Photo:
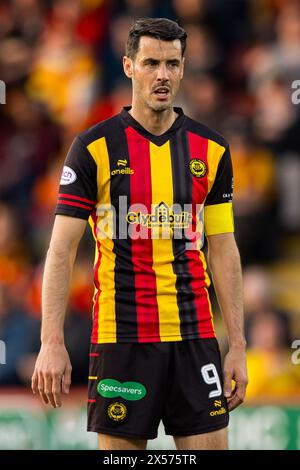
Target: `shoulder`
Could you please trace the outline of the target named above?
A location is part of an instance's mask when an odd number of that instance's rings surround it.
[[[117,114],[106,120],[100,122],[85,130],[78,134],[77,138],[86,146],[103,137],[107,137],[108,136],[116,133],[119,128],[120,120],[120,116],[121,115]]]
[[[187,116],[186,115],[185,126],[187,131],[214,142],[219,145],[225,148],[225,149],[229,148],[229,144],[227,140],[220,133],[215,130],[210,128],[204,124],[197,121]]]

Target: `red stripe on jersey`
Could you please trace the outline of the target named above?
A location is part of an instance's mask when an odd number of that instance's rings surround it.
[[[61,197],[64,198],[77,200],[82,202],[86,202],[88,204],[93,206],[95,205],[97,201],[92,201],[82,197],[73,195],[60,193],[59,195],[58,193],[58,197],[61,198]]]
[[[88,206],[75,202],[71,201],[65,201],[59,198],[58,200],[58,204],[61,204],[73,206],[82,208],[90,212],[92,208]]]
[[[91,215],[93,222],[93,229],[94,235],[97,245],[98,257],[97,262],[94,268],[94,279],[95,285],[97,289],[96,294],[94,301],[93,318],[93,325],[91,339],[91,343],[98,343],[98,338],[99,316],[99,299],[101,291],[100,287],[99,276],[99,268],[101,263],[102,253],[100,249],[100,243],[97,237],[97,220],[96,211],[94,210]]]
[[[89,356],[92,357],[98,357],[99,355],[99,353],[90,353]]]
[[[159,328],[159,320],[157,300],[156,280],[155,273],[152,267],[153,263],[152,241],[151,236],[151,229],[140,225],[134,224],[132,227],[143,234],[146,238],[131,239],[132,249],[132,259],[135,275],[135,282],[137,314],[137,322],[138,342],[154,341],[160,341]],[[130,162],[130,166],[134,169],[134,174],[130,174],[130,205],[139,204],[143,201],[147,213],[151,213],[152,194],[151,181],[150,152],[149,141],[144,138],[132,128],[128,127],[126,130]],[[139,210],[144,213],[145,209],[136,207],[135,211]]]
[[[214,337],[214,332],[211,317],[209,305],[205,288],[205,273],[203,264],[200,258],[199,252],[196,248],[193,250],[187,249],[186,254],[189,260],[188,264],[190,273],[192,277],[191,284],[192,289],[195,295],[195,303],[198,321],[200,338],[209,336]],[[208,187],[208,163],[207,159],[208,141],[209,140],[188,131],[188,139],[190,154],[190,160],[195,159],[199,159],[205,163],[207,171],[203,177],[199,178],[192,175],[192,230],[194,234],[196,231],[196,204],[200,204],[204,202]]]

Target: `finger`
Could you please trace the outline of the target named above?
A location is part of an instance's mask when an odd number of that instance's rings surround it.
[[[244,400],[246,395],[247,381],[241,380],[243,381],[237,382],[237,389],[236,393],[239,398],[243,403]]]
[[[44,392],[44,382],[42,373],[38,373],[38,390],[41,398],[45,405],[47,405],[49,402],[47,397]]]
[[[236,408],[243,403],[243,399],[242,401],[235,393],[235,396],[229,401],[228,402],[228,408],[229,412],[234,410]]]
[[[226,398],[230,398],[231,397],[233,393],[232,388],[232,375],[230,371],[225,371],[224,369],[224,380],[223,391],[224,395]]]
[[[229,402],[233,399],[234,399],[236,395],[237,389],[235,386],[232,390],[230,397],[227,398],[227,402]]]
[[[49,371],[44,374],[44,392],[46,396],[52,407],[55,407],[55,403],[54,398],[52,394],[52,376]]]
[[[38,378],[36,370],[35,370],[32,377],[31,382],[31,388],[34,395],[38,393]]]
[[[231,411],[233,410],[244,402],[247,382],[241,381],[243,382],[236,383],[236,385],[234,391],[233,396],[227,400],[228,404],[228,408],[230,412]]]
[[[61,383],[62,379],[60,374],[55,374],[53,375],[52,388],[52,393],[55,407],[61,407]]]
[[[66,394],[68,394],[70,389],[71,381],[71,375],[72,367],[69,365],[67,365],[65,371],[63,378],[63,392]]]

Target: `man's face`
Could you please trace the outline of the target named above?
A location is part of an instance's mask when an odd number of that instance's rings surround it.
[[[171,108],[176,97],[183,74],[183,68],[184,60],[182,57],[180,40],[164,41],[143,35],[140,39],[139,48],[134,60],[124,56],[124,69],[126,76],[132,79],[134,101],[141,105],[147,106],[153,110],[159,112]]]

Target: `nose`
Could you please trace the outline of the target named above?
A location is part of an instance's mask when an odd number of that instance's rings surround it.
[[[164,82],[169,80],[169,74],[168,69],[165,63],[163,62],[161,62],[157,70],[157,80],[162,81]]]

